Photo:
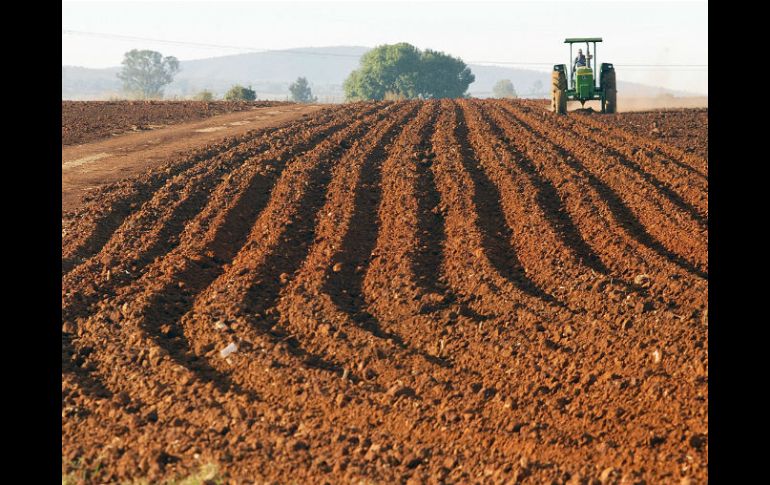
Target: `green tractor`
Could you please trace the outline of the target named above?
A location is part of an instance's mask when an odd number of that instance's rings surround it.
[[[601,100],[601,113],[616,113],[616,80],[614,66],[610,63],[601,63],[598,77],[599,83],[596,87],[597,76],[595,70],[596,63],[591,63],[596,54],[596,42],[602,42],[602,38],[595,38],[568,38],[564,41],[570,45],[570,62],[572,67],[569,77],[569,87],[568,82],[567,65],[563,64],[554,65],[552,76],[552,112],[560,114],[566,114],[567,100],[573,100],[580,101],[581,105],[590,100]],[[574,43],[586,43],[586,66],[579,66],[573,65],[573,47]],[[589,44],[593,44],[593,56]]]

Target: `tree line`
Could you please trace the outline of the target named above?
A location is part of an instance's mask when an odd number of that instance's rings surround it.
[[[172,82],[180,67],[178,59],[173,56],[163,56],[160,52],[134,49],[124,54],[121,71],[117,75],[119,79],[123,81],[123,87],[126,92],[143,99],[153,99],[162,98],[164,87]],[[289,87],[291,101],[303,103],[317,102],[317,98],[313,96],[308,80],[304,77],[299,77]],[[225,93],[223,99],[229,101],[251,101],[256,100],[256,92],[251,88],[236,84]],[[214,93],[208,90],[203,90],[194,97],[202,101],[214,101]]]
[[[468,97],[467,89],[476,79],[469,67],[459,58],[431,49],[421,50],[407,43],[378,46],[362,56],[359,67],[350,74],[343,84],[346,99],[350,101],[367,100],[431,99]],[[123,82],[124,90],[144,99],[162,98],[164,86],[170,84],[180,69],[179,61],[173,56],[164,56],[157,51],[135,49],[125,53],[119,77]],[[303,103],[317,102],[317,97],[313,96],[309,81],[304,77],[299,77],[288,87],[291,101]],[[250,86],[234,85],[224,95],[223,100],[256,100],[257,94]],[[514,98],[518,95],[509,79],[499,80],[493,89],[494,96],[501,98]],[[204,101],[212,101],[215,97],[213,92],[205,90],[197,94],[195,98]]]

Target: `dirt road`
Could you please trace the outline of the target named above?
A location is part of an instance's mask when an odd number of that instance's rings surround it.
[[[62,211],[77,207],[85,193],[103,185],[143,172],[185,152],[211,144],[227,137],[236,136],[251,130],[282,124],[321,109],[323,105],[292,105],[268,107],[215,116],[199,121],[171,126],[159,129],[134,133],[92,143],[62,147]]]

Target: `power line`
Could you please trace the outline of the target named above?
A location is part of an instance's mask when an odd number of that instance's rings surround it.
[[[697,67],[708,68],[708,64],[614,64],[623,67],[683,67],[692,68]]]
[[[207,48],[213,48],[222,49],[220,48],[247,50],[254,50],[250,48],[236,46],[217,45],[194,42],[169,40],[131,36],[116,34],[89,32],[68,30],[62,29],[62,35],[77,35],[95,37],[120,39],[122,40],[145,41],[176,45],[191,46]]]
[[[254,47],[217,44],[150,38],[117,34],[90,32],[62,29],[62,35],[76,35],[136,41],[151,42],[175,45],[215,49],[230,49],[248,51],[269,54],[290,54],[358,58],[358,54],[352,54],[312,51],[304,51],[295,49],[275,50],[262,49]],[[656,68],[674,68],[678,71],[697,70],[708,70],[708,64],[624,64],[612,63],[616,66],[621,67]],[[467,63],[478,64],[512,65],[521,66],[553,66],[554,62],[528,62],[484,60],[468,60]]]
[[[294,49],[278,50],[271,50],[245,46],[239,46],[182,41],[149,38],[116,34],[90,32],[67,30],[62,29],[62,35],[77,35],[138,41],[144,41],[176,45],[220,49],[228,49],[243,50],[262,53],[271,53],[282,54],[286,53],[293,54],[344,57],[358,58],[360,55],[351,54],[323,52],[303,51]]]
[[[614,66],[625,67],[671,67],[694,68],[708,68],[708,64],[623,64],[613,63]],[[516,62],[512,61],[470,60],[469,63],[480,64],[502,64],[525,65],[551,66],[555,64],[554,62]]]

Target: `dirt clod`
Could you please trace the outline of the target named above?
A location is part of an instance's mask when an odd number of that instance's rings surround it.
[[[599,477],[599,479],[602,485],[606,485],[606,484],[610,483],[611,477],[615,476],[614,475],[615,469],[612,467],[606,467],[601,473]]]

